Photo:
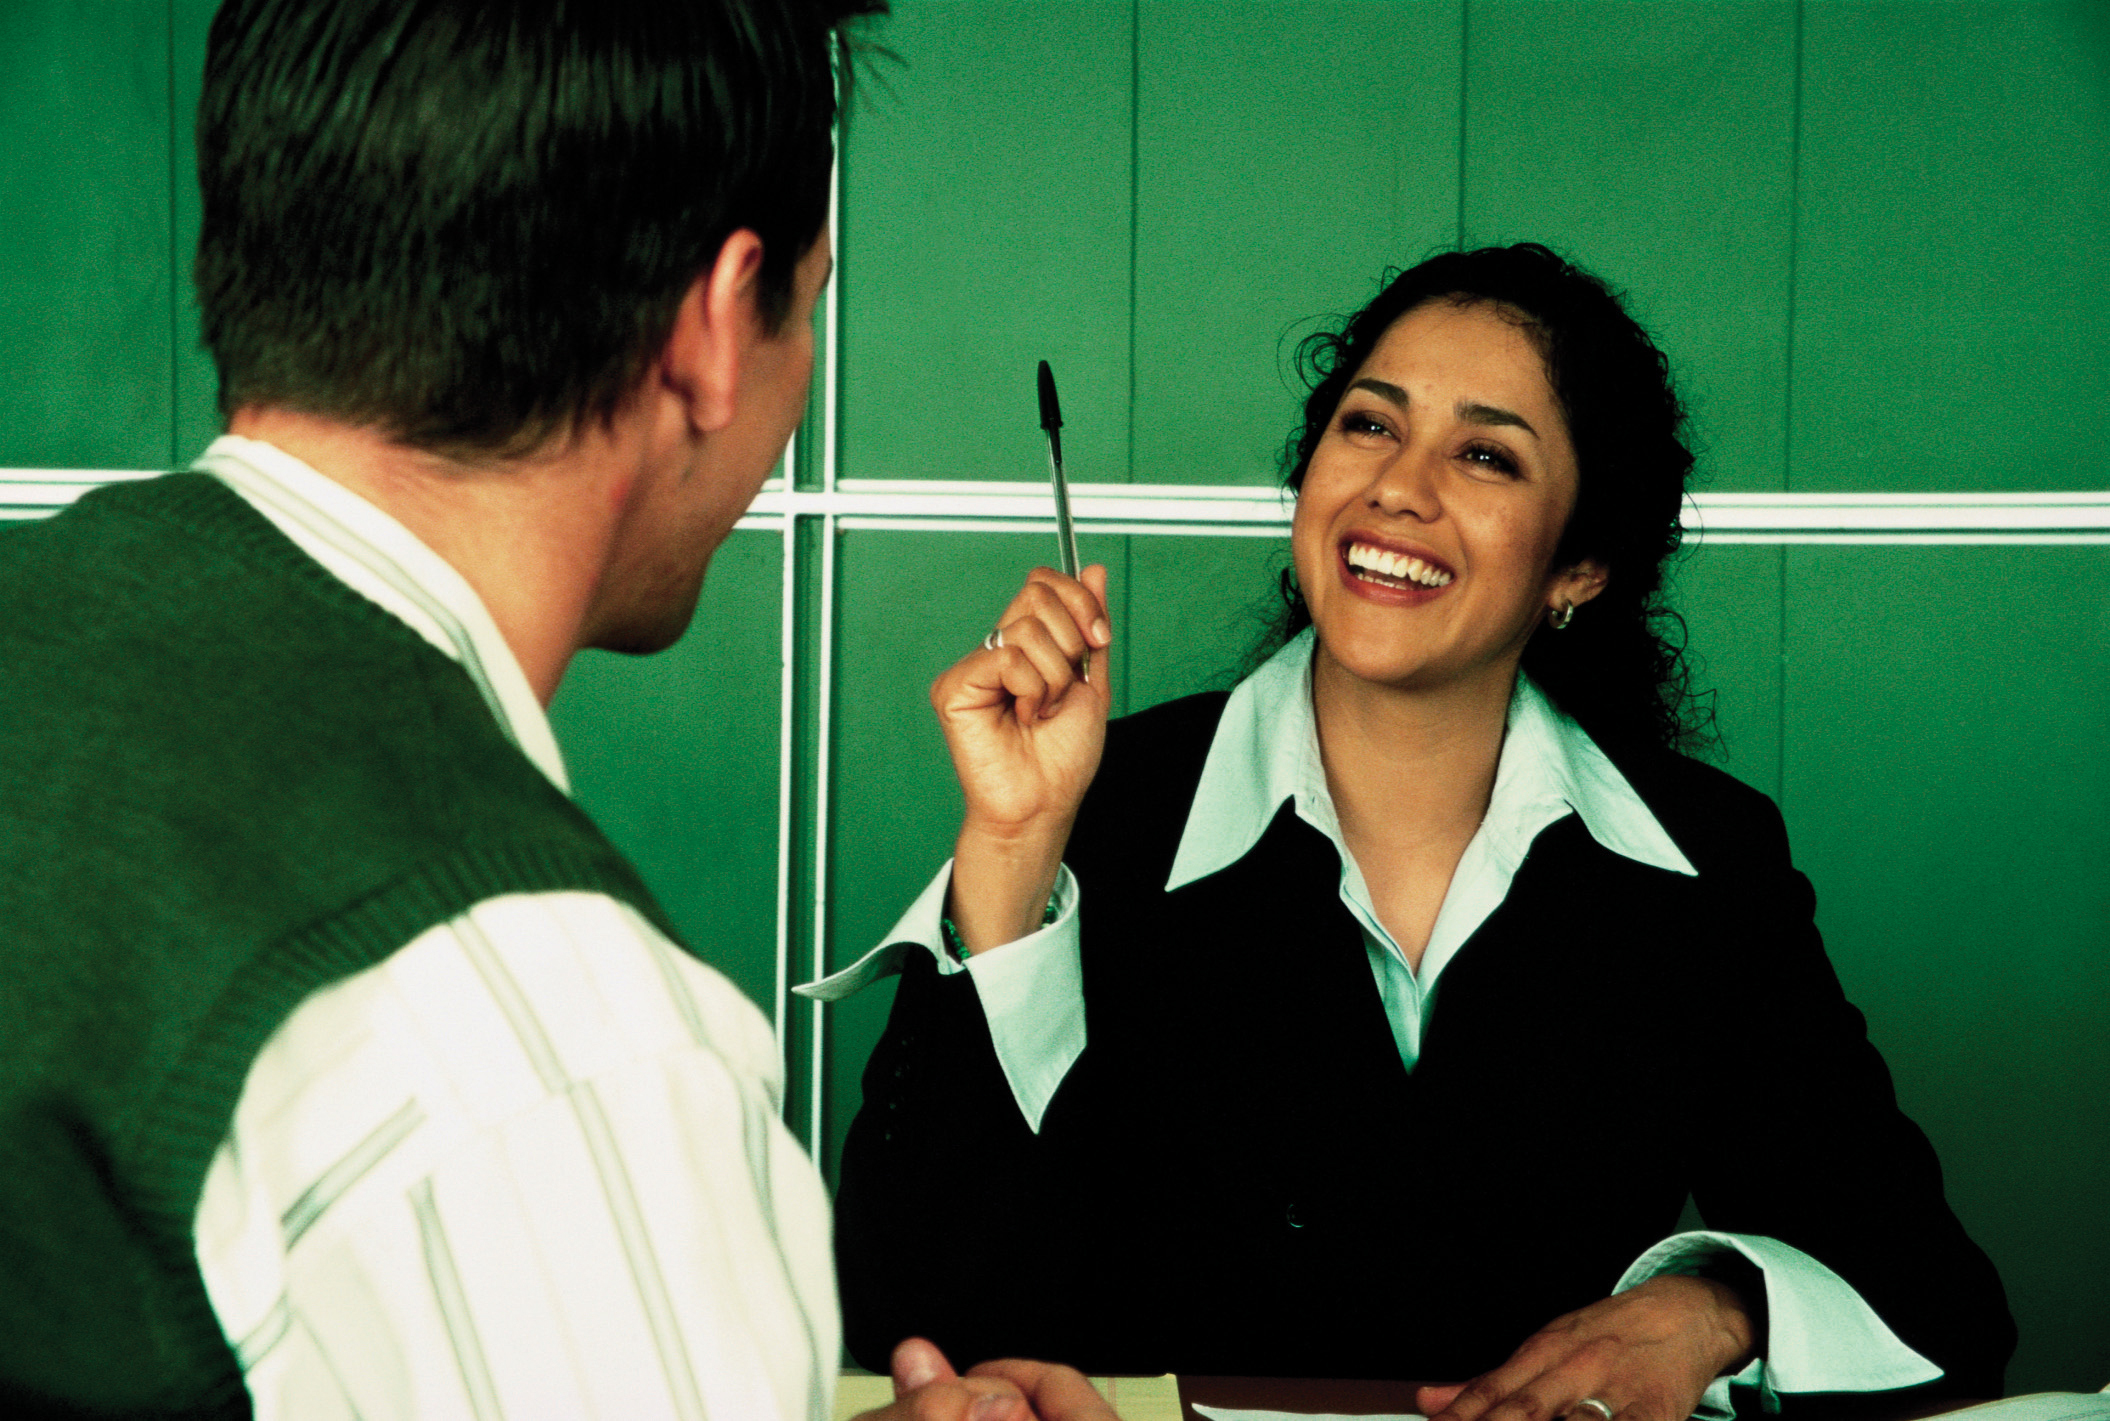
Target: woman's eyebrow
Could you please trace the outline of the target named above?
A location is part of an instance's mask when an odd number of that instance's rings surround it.
[[[1537,431],[1521,416],[1511,411],[1498,407],[1464,401],[1460,401],[1455,407],[1456,416],[1463,422],[1484,426],[1517,426],[1537,438]]]
[[[1537,431],[1521,416],[1510,410],[1481,403],[1461,400],[1454,406],[1456,415],[1462,422],[1482,426],[1511,426],[1521,428],[1537,438]],[[1373,377],[1355,379],[1348,388],[1366,390],[1404,410],[1411,406],[1410,396],[1402,387]]]
[[[1409,408],[1410,400],[1407,392],[1399,386],[1371,377],[1363,377],[1353,381],[1348,389],[1368,390],[1403,410]]]

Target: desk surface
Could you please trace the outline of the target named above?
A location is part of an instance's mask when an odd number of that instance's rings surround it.
[[[1420,1383],[1409,1381],[1202,1376],[1177,1378],[1183,1421],[1208,1421],[1192,1409],[1193,1403],[1247,1410],[1344,1415],[1415,1415],[1415,1392]],[[1873,1396],[1865,1421],[1917,1421],[1985,1403],[1967,1399],[1917,1403],[1885,1411]]]
[[[1123,1421],[1208,1421],[1192,1409],[1194,1403],[1238,1409],[1347,1415],[1401,1415],[1414,1413],[1415,1381],[1204,1376],[1172,1377],[1092,1377],[1094,1384],[1112,1401]],[[889,1379],[862,1372],[846,1372],[840,1380],[835,1421],[847,1421],[867,1410],[885,1406],[893,1399]],[[1870,1421],[1914,1421],[1980,1404],[1969,1400],[1926,1403],[1889,1412],[1872,1409]]]

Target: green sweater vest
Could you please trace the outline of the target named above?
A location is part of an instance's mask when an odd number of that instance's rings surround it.
[[[192,1223],[206,1173],[260,1046],[309,994],[381,961],[425,930],[498,893],[587,889],[620,898],[675,935],[633,870],[581,812],[507,740],[461,668],[321,567],[215,479],[185,473],[97,490],[55,518],[0,531],[0,1415],[247,1416],[248,1397],[195,1265]]]

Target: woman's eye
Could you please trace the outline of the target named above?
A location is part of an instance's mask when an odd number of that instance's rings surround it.
[[[1506,450],[1491,445],[1475,444],[1467,447],[1462,456],[1471,463],[1512,476],[1518,474],[1518,465]]]
[[[1340,416],[1338,426],[1342,433],[1350,435],[1386,435],[1391,432],[1382,422],[1366,413],[1358,411],[1347,411]]]

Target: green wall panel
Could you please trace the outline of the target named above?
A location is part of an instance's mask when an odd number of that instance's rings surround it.
[[[1288,564],[1287,539],[1232,536],[1151,536],[1131,538],[1129,616],[1124,631],[1127,652],[1125,706],[1140,709],[1202,690],[1229,689],[1242,666],[1276,624],[1279,605],[1277,573]]]
[[[843,143],[840,472],[848,477],[1043,478],[1030,372],[1044,356],[1061,374],[1072,475],[1087,482],[1267,483],[1297,407],[1287,361],[1296,335],[1367,296],[1380,269],[1450,240],[1543,239],[1605,273],[1660,336],[1696,414],[1703,488],[1725,491],[2102,489],[2091,420],[2110,400],[2110,9],[2092,0],[1103,0],[918,0],[884,23]],[[1671,594],[1689,622],[1697,685],[1719,691],[1720,764],[1782,800],[1842,976],[1944,1158],[1957,1208],[2004,1269],[2024,1333],[2012,1388],[2097,1387],[2110,1378],[2110,950],[2110,697],[2110,549],[1788,547],[1710,544],[1681,560]],[[187,281],[198,216],[190,132],[212,0],[0,5],[0,189],[13,219],[0,247],[0,307],[14,338],[0,365],[0,466],[148,467],[188,460],[219,428]],[[766,1008],[775,983],[782,538],[746,531],[718,555],[695,632],[659,659],[582,655],[551,712],[580,794],[710,959]],[[821,603],[818,523],[801,531],[797,793],[813,786],[821,624],[833,618],[828,953],[838,967],[870,946],[949,851],[959,797],[926,696],[931,677],[978,639],[1030,566],[1052,560],[1048,536],[859,531],[839,537],[839,606]],[[1143,536],[1084,540],[1113,569],[1118,709],[1225,685],[1269,618],[1278,539]],[[891,987],[828,1010],[822,1161],[831,1174]],[[790,1022],[792,1121],[803,1126],[812,1084],[805,1007]],[[794,980],[810,964],[810,886],[793,900]],[[793,879],[806,886],[812,820],[796,815]]]
[[[218,0],[175,0],[172,7],[175,116],[171,170],[175,229],[174,300],[174,462],[184,465],[223,430],[217,406],[217,376],[202,344],[191,274],[201,218],[201,198],[196,174],[195,115],[202,86],[207,35]]]
[[[2110,403],[2110,283],[2110,57],[2099,0],[1913,4],[1810,0],[1806,21],[1792,479],[1795,490],[2073,490],[2105,486],[2105,463],[2095,451],[2100,414]]]
[[[1928,1130],[1944,1160],[1952,1204],[2001,1269],[2023,1335],[2009,1389],[2096,1389],[2110,1379],[2110,880],[2110,697],[2110,548],[1823,548],[1789,551],[1786,809],[1800,864],[1818,887],[1819,919],[1842,979],[1894,1069],[1903,1106]]]
[[[1297,420],[1303,389],[1291,365],[1296,341],[1322,317],[1353,310],[1374,294],[1383,269],[1407,265],[1455,236],[1459,7],[1455,0],[1186,0],[1141,5],[1138,24],[1135,460],[1137,481],[1212,484],[1271,484],[1285,437]]]
[[[1053,539],[1044,535],[861,531],[840,536],[838,646],[832,737],[830,970],[850,964],[878,942],[950,854],[962,811],[960,792],[928,695],[932,680],[985,636],[1033,567],[1048,560]],[[843,1138],[861,1098],[860,1072],[892,1004],[891,982],[877,985],[828,1010],[828,1078],[823,1167],[833,1181]],[[1114,539],[1081,543],[1081,556],[1120,567],[1122,550]],[[1111,598],[1118,638],[1125,620],[1122,598]]]
[[[1537,239],[1592,270],[1629,297],[1631,311],[1656,335],[1693,414],[1702,448],[1701,487],[1741,491],[1783,488],[1792,210],[1796,6],[1788,0],[1553,2],[1544,0],[1470,0],[1466,52],[1464,230],[1471,245]]]
[[[1781,757],[1783,552],[1780,547],[1701,543],[1685,548],[1669,580],[1670,603],[1685,620],[1692,690],[1712,694],[1717,743],[1702,756],[1775,798],[1781,793]]]
[[[650,658],[589,651],[575,659],[551,707],[552,723],[567,761],[576,799],[637,866],[660,901],[697,950],[769,1013],[774,1003],[778,838],[781,630],[781,535],[740,530],[714,555],[695,622],[677,646]]]
[[[69,0],[11,0],[0,11],[0,203],[10,218],[0,244],[0,322],[9,336],[0,358],[0,467],[159,468],[171,458],[170,54],[167,10],[161,4],[79,4]]]
[[[1058,1],[1024,7],[998,0],[923,0],[872,32],[900,61],[874,60],[848,118],[843,148],[842,475],[866,478],[1035,479],[1045,477],[1045,450],[1038,442],[1034,374],[1037,360],[1050,360],[1060,381],[1070,477],[1093,483],[1129,479],[1132,42],[1128,6]]]

